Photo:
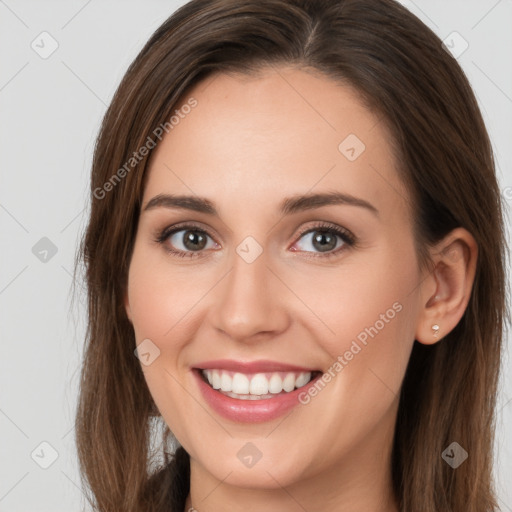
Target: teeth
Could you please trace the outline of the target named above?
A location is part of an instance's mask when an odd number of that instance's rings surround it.
[[[249,394],[250,390],[252,390],[252,384],[249,380],[247,376],[241,373],[235,373],[232,379],[232,383],[230,391],[237,394]],[[254,394],[257,394],[252,391],[250,391]]]
[[[223,372],[221,374],[221,382],[220,387],[221,391],[226,391],[224,392],[232,391],[232,379],[227,373]]]
[[[267,379],[264,374],[257,374],[252,377],[250,382],[250,386],[249,390],[251,395],[264,395],[268,393],[269,383]],[[232,389],[233,392],[238,392],[234,389]]]
[[[276,394],[281,392],[283,387],[283,383],[282,380],[279,375],[273,374],[269,381],[269,392],[273,394]]]
[[[295,377],[293,373],[288,373],[283,381],[283,390],[287,392],[293,391],[295,387]]]
[[[297,378],[295,381],[295,385],[297,388],[303,386],[309,382],[311,376],[310,373],[301,373]]]
[[[261,373],[249,375],[237,372],[215,369],[209,369],[201,371],[212,387],[221,391],[226,395],[244,399],[249,399],[272,398],[272,395],[278,394],[282,392],[290,392],[307,384],[311,379],[311,372],[283,372]]]
[[[221,379],[218,371],[214,370],[213,372],[209,370],[207,377],[210,384],[211,384],[214,389],[220,389],[221,385]]]

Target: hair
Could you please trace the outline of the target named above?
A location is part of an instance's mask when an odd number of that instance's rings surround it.
[[[415,221],[414,237],[421,265],[429,264],[427,249],[459,225],[471,233],[478,244],[478,261],[469,303],[458,325],[438,343],[428,346],[415,342],[401,389],[390,469],[397,502],[401,511],[487,512],[497,509],[492,473],[495,413],[506,305],[505,246],[501,195],[497,182],[492,148],[475,96],[462,69],[433,32],[402,5],[390,0],[193,0],[178,9],[154,33],[127,70],[104,117],[95,146],[90,183],[91,214],[74,263],[84,263],[87,288],[88,319],[76,419],[76,442],[82,480],[92,493],[88,500],[100,512],[183,511],[189,490],[190,476],[189,456],[181,445],[175,451],[165,449],[172,434],[166,424],[160,445],[152,449],[153,420],[162,422],[134,352],[137,342],[124,306],[128,272],[151,151],[139,159],[130,171],[115,175],[170,117],[191,88],[212,73],[255,73],[268,67],[291,66],[311,71],[354,89],[391,132],[397,170],[407,187]],[[454,440],[469,452],[469,459],[454,471],[441,457],[442,451]]]

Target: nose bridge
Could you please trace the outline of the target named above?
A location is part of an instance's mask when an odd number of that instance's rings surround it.
[[[269,263],[267,254],[256,240],[251,237],[246,237],[236,248],[230,262],[230,270],[224,280],[214,306],[215,311],[214,320],[215,327],[223,331],[231,337],[240,340],[248,340],[253,336],[263,332],[277,332],[286,327],[287,321],[287,316],[283,306],[283,302],[279,299],[281,293],[278,288],[282,286],[267,266]]]

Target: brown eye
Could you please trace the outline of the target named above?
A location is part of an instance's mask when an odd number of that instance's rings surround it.
[[[204,249],[205,245],[206,247],[207,237],[203,233],[197,230],[187,230],[184,234],[179,236],[178,240],[181,240],[184,247],[188,250],[194,251]],[[185,230],[181,230],[179,233]]]
[[[217,246],[212,238],[204,230],[192,225],[184,226],[169,228],[165,229],[155,240],[162,244],[168,252],[174,255],[182,257],[189,257],[200,256],[204,250]],[[208,247],[209,238],[212,241]]]

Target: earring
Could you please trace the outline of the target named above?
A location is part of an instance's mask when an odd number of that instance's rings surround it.
[[[435,338],[437,338],[439,334],[439,330],[440,328],[438,324],[433,324],[435,325],[432,325],[433,334]]]

